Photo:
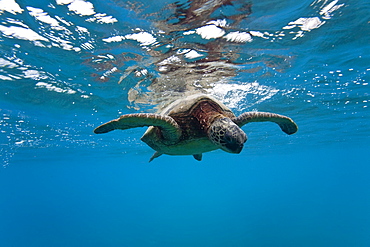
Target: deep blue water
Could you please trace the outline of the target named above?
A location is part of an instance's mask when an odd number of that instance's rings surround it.
[[[349,1],[229,1],[171,1],[94,1],[74,0],[36,1],[7,0],[0,3],[0,163],[0,246],[221,246],[370,246],[370,170],[369,165],[370,47],[369,4],[367,0]],[[148,163],[153,151],[139,140],[145,129],[141,128],[96,135],[91,132],[95,127],[122,114],[138,112],[154,112],[176,98],[198,92],[210,94],[222,101],[238,115],[247,111],[268,111],[286,115],[294,119],[300,128],[296,134],[288,136],[272,123],[252,123],[243,127],[249,138],[242,152],[237,155],[218,150],[204,154],[201,163],[190,156],[162,156]]]

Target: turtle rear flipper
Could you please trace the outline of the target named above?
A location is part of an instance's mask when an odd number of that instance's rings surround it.
[[[201,161],[202,159],[202,154],[194,154],[193,156],[197,161]]]
[[[154,126],[158,127],[161,131],[163,136],[166,140],[174,142],[178,141],[181,135],[181,130],[179,126],[173,118],[169,116],[157,114],[145,113],[138,113],[134,114],[129,114],[123,115],[119,118],[106,123],[101,125],[94,130],[94,133],[99,134],[106,133],[118,129],[124,130],[132,128],[150,126]]]
[[[149,162],[154,161],[152,160],[162,155],[162,153],[161,153],[157,151],[157,152],[154,153],[150,159]]]
[[[240,127],[241,127],[246,124],[252,122],[267,122],[265,121],[273,122],[279,125],[282,131],[289,135],[296,133],[298,131],[298,127],[294,121],[290,118],[285,116],[273,113],[263,112],[247,112],[242,114],[238,117],[231,119],[235,123]]]

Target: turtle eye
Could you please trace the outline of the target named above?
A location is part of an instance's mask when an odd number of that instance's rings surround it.
[[[234,138],[232,134],[233,133],[227,132],[225,136],[224,134],[224,139],[226,143],[230,143],[235,142],[233,140]]]

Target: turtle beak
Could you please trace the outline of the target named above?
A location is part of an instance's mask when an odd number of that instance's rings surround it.
[[[247,139],[247,138],[246,134],[242,131],[238,134],[237,138],[234,134],[232,138],[230,137],[225,136],[224,140],[225,140],[224,148],[223,150],[227,152],[232,153],[239,154],[242,150]]]
[[[242,150],[244,146],[243,144],[238,144],[240,145],[234,144],[229,144],[231,145],[226,144],[225,147],[226,145],[226,149],[225,151],[232,153],[239,154]]]

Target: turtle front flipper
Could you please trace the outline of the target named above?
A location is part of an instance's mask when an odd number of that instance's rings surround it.
[[[296,133],[298,131],[298,127],[296,123],[290,118],[285,116],[273,113],[263,112],[247,112],[242,114],[238,117],[232,119],[232,121],[238,125],[240,127],[241,127],[246,124],[252,122],[267,122],[265,121],[273,122],[279,125],[282,131],[289,135]]]
[[[106,133],[118,129],[124,130],[132,128],[150,126],[154,126],[158,127],[161,131],[164,138],[170,142],[174,142],[178,141],[181,135],[181,130],[179,126],[173,118],[169,116],[157,114],[145,113],[138,113],[134,114],[129,114],[123,115],[119,118],[106,123],[101,125],[94,130],[94,133],[99,134]]]

